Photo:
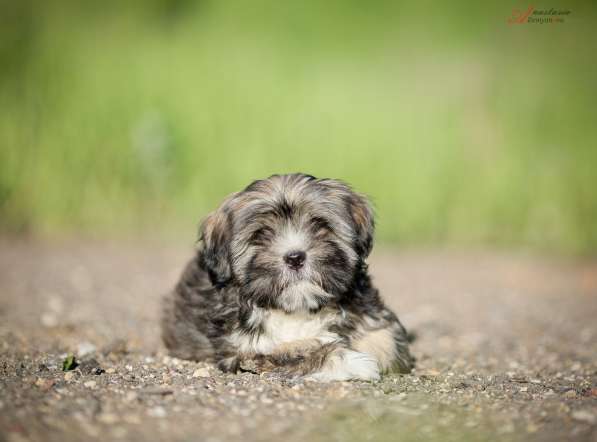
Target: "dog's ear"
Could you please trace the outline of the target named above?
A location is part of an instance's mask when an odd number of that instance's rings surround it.
[[[200,229],[200,235],[199,239],[202,243],[200,250],[200,255],[202,263],[207,271],[212,284],[217,287],[222,287],[232,278],[232,271],[230,261],[230,244],[232,237],[232,201],[236,195],[232,195],[216,210],[208,215],[201,224]]]
[[[374,225],[374,216],[371,204],[365,196],[355,193],[348,198],[348,208],[355,227],[355,249],[358,255],[363,259],[367,257],[371,251],[373,245]]]

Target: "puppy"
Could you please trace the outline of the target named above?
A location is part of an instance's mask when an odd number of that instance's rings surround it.
[[[394,313],[385,306],[368,273],[366,259],[372,249],[374,225],[372,210],[366,198],[356,193],[345,183],[330,179],[320,179],[304,174],[289,174],[256,181],[243,190],[230,196],[202,223],[197,254],[188,264],[174,291],[164,298],[162,329],[163,340],[172,355],[184,359],[213,361],[224,371],[248,370],[254,372],[277,371],[321,381],[344,380],[376,380],[386,371],[410,372],[414,362],[409,352],[406,331]]]

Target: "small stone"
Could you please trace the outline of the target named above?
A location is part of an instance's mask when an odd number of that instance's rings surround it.
[[[95,358],[91,358],[80,363],[79,368],[83,374],[88,375],[100,375],[106,371],[101,367],[99,363]]]
[[[54,384],[54,380],[48,379],[38,378],[35,383],[36,386],[45,391],[49,390]]]
[[[575,420],[591,424],[593,424],[597,422],[597,418],[594,414],[587,410],[576,410],[571,413],[571,417]]]
[[[576,398],[577,394],[575,390],[568,390],[562,395],[566,398]]]
[[[95,388],[97,384],[96,381],[91,380],[84,383],[84,386],[91,389]]]
[[[117,371],[115,369],[111,367],[111,368],[106,369],[106,373],[109,374],[113,374]]]
[[[71,371],[64,373],[64,380],[68,382],[72,381],[75,377],[75,372]]]
[[[167,413],[164,407],[158,406],[157,406],[148,410],[147,414],[152,417],[158,418],[162,418],[166,417]]]
[[[519,390],[519,392],[526,392],[528,391],[528,387],[524,386],[526,387],[521,387]]]
[[[85,341],[80,343],[79,343],[77,347],[77,353],[79,357],[82,357],[92,353],[96,351],[96,347],[92,343]]]
[[[209,377],[210,375],[209,371],[207,368],[203,367],[195,370],[192,375],[193,378],[202,378]]]
[[[47,312],[42,314],[40,320],[43,326],[49,328],[56,327],[58,324],[58,320],[56,316],[52,313]]]

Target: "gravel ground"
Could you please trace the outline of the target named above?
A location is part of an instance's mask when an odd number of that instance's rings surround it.
[[[597,261],[574,261],[499,252],[413,251],[376,250],[370,261],[373,275],[387,301],[417,338],[412,349],[419,362],[412,375],[388,375],[379,383],[351,382],[320,384],[270,375],[224,374],[211,365],[168,358],[159,340],[158,307],[159,297],[172,286],[191,251],[189,247],[149,243],[105,243],[97,241],[31,242],[0,239],[0,441],[134,440],[218,441],[379,440],[538,440],[597,440]],[[79,365],[65,373],[62,363],[71,352]]]

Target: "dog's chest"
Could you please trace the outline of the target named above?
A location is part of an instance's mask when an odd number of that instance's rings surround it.
[[[335,312],[323,311],[316,313],[295,313],[289,314],[281,311],[274,310],[262,312],[260,319],[261,333],[250,335],[236,332],[231,338],[241,351],[266,354],[274,352],[277,347],[295,342],[315,340],[322,344],[333,342],[339,338],[337,334],[329,331],[330,326],[336,322],[338,317]]]

